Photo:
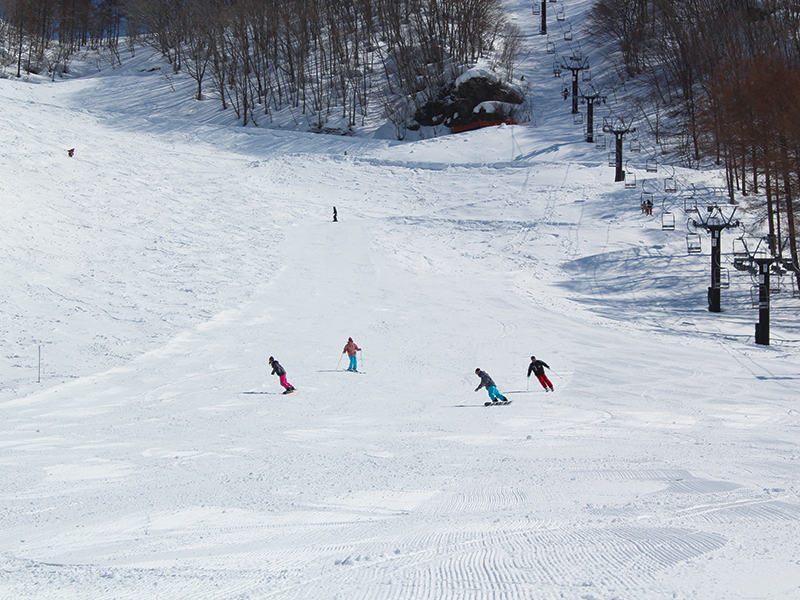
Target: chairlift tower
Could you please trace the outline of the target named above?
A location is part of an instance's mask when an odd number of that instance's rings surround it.
[[[769,254],[774,251],[774,241],[767,238],[760,240],[755,250],[751,252],[744,242],[744,250],[738,258],[734,259],[734,266],[737,270],[750,272],[758,277],[757,294],[757,301],[754,297],[754,307],[759,308],[759,320],[755,327],[755,343],[761,345],[770,345],[770,300],[773,289],[771,282],[771,274],[774,273],[779,276],[787,272],[799,273],[800,267],[791,261],[782,258],[782,249],[778,251],[777,257]],[[762,241],[766,241],[770,244],[768,252],[759,253]],[[780,291],[776,286],[775,291]]]
[[[711,236],[711,285],[708,289],[709,312],[721,312],[721,291],[722,287],[721,280],[722,269],[721,260],[721,232],[727,229],[739,227],[739,221],[732,219],[736,211],[736,206],[729,216],[725,216],[719,206],[715,204],[707,207],[706,215],[698,214],[698,219],[690,220],[691,225],[698,229],[703,229],[709,232]]]
[[[572,113],[575,114],[579,112],[578,107],[579,92],[578,85],[578,73],[589,68],[588,59],[583,57],[579,52],[568,57],[562,57],[562,67],[571,71],[572,73]]]
[[[586,141],[590,143],[594,143],[594,135],[593,114],[594,104],[600,102],[605,103],[607,99],[607,96],[601,94],[589,83],[587,91],[580,96],[587,105],[587,130]]]
[[[540,35],[547,35],[547,0],[542,0],[541,5],[541,18]]]
[[[614,122],[606,122],[603,127],[604,133],[614,133],[616,140],[615,166],[616,168],[615,181],[624,181],[625,177],[623,167],[623,139],[626,134],[636,132],[636,128],[626,124],[624,118],[616,118]]]

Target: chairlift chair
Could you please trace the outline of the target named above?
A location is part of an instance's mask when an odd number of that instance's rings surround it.
[[[624,185],[625,189],[636,189],[636,177],[635,173],[630,171],[625,171],[625,180]]]
[[[696,203],[696,199],[692,196],[684,199],[684,212],[689,213],[699,213],[698,208]]]
[[[761,285],[754,285],[750,287],[751,304],[752,308],[758,309],[762,308],[766,308],[768,306],[768,302],[762,303],[761,298]]]
[[[686,235],[687,249],[688,254],[700,254],[702,250],[701,238],[699,234],[695,233],[689,233]]]
[[[583,123],[583,113],[578,112],[573,114],[573,123],[576,125],[582,125]]]
[[[585,68],[587,69],[582,70],[582,80],[585,82],[591,82],[591,72],[589,68]]]
[[[608,164],[611,168],[616,166],[616,153],[615,151],[613,152],[609,152],[608,155]]]
[[[540,2],[537,0],[533,2],[533,6],[532,10],[533,10],[532,14],[537,16],[541,14],[541,6]]]
[[[646,171],[649,172],[654,173],[658,171],[658,167],[657,162],[655,159],[648,159],[646,162]]]
[[[641,151],[641,144],[638,138],[632,138],[629,142],[629,148],[630,152],[637,153]]]
[[[730,289],[730,278],[729,269],[722,267],[719,271],[720,280],[719,285],[720,289]]]
[[[550,41],[549,40],[546,44],[546,53],[549,54],[555,54],[556,52],[556,48],[554,42]]]
[[[661,215],[661,220],[662,230],[667,231],[671,231],[675,230],[675,216],[672,212],[666,211]]]
[[[595,137],[595,145],[596,149],[605,149],[606,147],[606,142],[605,135],[601,134]]]
[[[562,22],[566,20],[565,12],[563,6],[560,6],[557,11],[556,15],[557,21],[562,21]]]
[[[781,293],[782,289],[782,276],[773,274],[770,278],[770,293],[772,294]]]
[[[673,177],[669,177],[665,179],[665,184],[664,189],[665,193],[673,193],[677,192],[677,183],[674,176]]]
[[[571,28],[564,32],[564,40],[567,41],[572,41],[573,39],[573,34]]]
[[[734,257],[745,257],[749,256],[746,243],[743,236],[742,237],[734,238],[732,244],[732,253]]]

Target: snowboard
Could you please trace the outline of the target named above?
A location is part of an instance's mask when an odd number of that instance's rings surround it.
[[[506,401],[502,401],[496,402],[488,401],[484,403],[484,406],[501,405],[506,405],[511,403],[513,401],[507,399]]]
[[[282,395],[286,395],[294,393],[298,390],[295,389],[291,389],[283,392]]]

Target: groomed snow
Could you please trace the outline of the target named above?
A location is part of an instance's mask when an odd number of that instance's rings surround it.
[[[640,193],[613,182],[605,151],[585,142],[564,101],[528,2],[510,5],[531,49],[522,68],[537,103],[537,122],[408,142],[237,127],[214,100],[191,101],[192,83],[148,69],[158,61],[142,49],[122,67],[59,82],[0,80],[0,254],[0,415],[0,598],[119,599],[442,600],[446,599],[735,600],[800,598],[800,450],[798,299],[776,298],[772,313],[772,346],[755,346],[749,276],[733,270],[720,315],[707,312],[710,254],[687,255],[683,230],[661,231],[660,213],[667,208],[684,224],[683,203],[693,183],[701,201],[719,198],[719,173],[677,169],[681,188],[649,217],[639,211]],[[513,404],[485,409],[474,368],[487,370]],[[532,353],[549,363],[556,392],[548,395],[525,374]],[[284,398],[266,363],[270,354],[281,361],[298,393]],[[340,353],[349,335],[361,346],[360,374],[347,373]],[[643,156],[631,165],[655,190],[672,169],[647,175]],[[566,7],[571,20],[588,6],[578,1]],[[732,235],[722,234],[728,268]]]

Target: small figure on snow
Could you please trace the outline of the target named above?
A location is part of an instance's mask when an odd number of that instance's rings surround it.
[[[280,363],[271,356],[269,359],[269,363],[273,369],[271,374],[279,376],[281,386],[285,388],[284,394],[288,394],[296,390],[292,385],[288,383],[287,378],[286,370],[280,365]]]
[[[543,360],[537,360],[535,356],[531,356],[531,362],[528,368],[527,376],[530,377],[531,373],[535,374],[539,382],[544,388],[546,392],[550,391],[554,391],[554,387],[545,373],[544,368],[551,369]]]
[[[476,368],[475,372],[481,380],[480,385],[475,390],[477,393],[482,387],[486,387],[487,391],[492,402],[506,402],[508,399],[499,392],[495,383],[492,379],[489,374],[483,371],[479,368]]]
[[[333,222],[338,222],[338,219],[337,210],[335,206],[333,208]]]
[[[343,354],[347,353],[349,357],[349,366],[347,370],[353,372],[357,372],[357,352],[362,349],[356,345],[351,336],[350,338],[349,336],[348,341],[343,350]]]
[[[67,151],[69,157],[73,157],[74,155],[75,150],[76,149],[72,148]]]

